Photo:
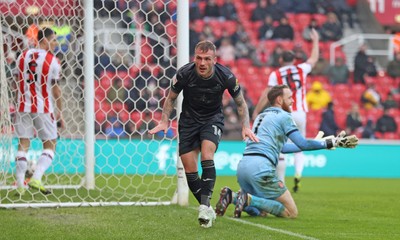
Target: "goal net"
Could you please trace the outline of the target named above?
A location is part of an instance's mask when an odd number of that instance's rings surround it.
[[[114,205],[156,205],[177,202],[179,197],[187,198],[187,196],[177,196],[178,179],[177,172],[177,132],[176,115],[175,113],[168,133],[151,136],[146,131],[153,127],[161,117],[162,106],[177,66],[176,55],[176,1],[114,1],[36,0],[16,0],[14,1],[0,1],[2,50],[0,57],[1,68],[0,91],[0,126],[1,133],[0,144],[1,160],[0,187],[0,207],[81,206]],[[21,196],[16,194],[15,157],[18,141],[13,130],[13,118],[17,103],[17,88],[16,81],[18,74],[16,59],[24,50],[37,47],[36,37],[38,29],[49,26],[57,33],[58,45],[54,53],[61,62],[62,72],[59,82],[62,91],[64,128],[59,128],[56,150],[52,164],[42,177],[42,183],[53,192],[48,195],[29,189]],[[42,152],[41,139],[33,138],[27,156],[28,162],[35,164]],[[87,36],[93,36],[93,41],[86,41]],[[94,128],[94,137],[90,136]],[[89,155],[93,149],[94,155]],[[87,112],[94,108],[94,112]]]

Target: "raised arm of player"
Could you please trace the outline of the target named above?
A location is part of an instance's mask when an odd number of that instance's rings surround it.
[[[317,62],[319,58],[319,36],[318,32],[314,29],[312,29],[310,35],[312,42],[312,48],[310,57],[308,58],[306,62],[310,64],[313,68]]]
[[[255,142],[259,142],[259,140],[256,136],[252,131],[250,127],[250,123],[248,107],[241,91],[239,95],[234,98],[234,100],[237,106],[238,112],[242,125],[242,138],[244,139],[248,138],[253,141]]]
[[[175,103],[177,98],[179,94],[176,93],[171,90],[170,90],[168,95],[164,103],[163,108],[161,120],[157,126],[150,130],[149,131],[150,134],[154,134],[160,131],[164,131],[165,135],[166,134],[169,126],[169,118],[175,106]],[[175,83],[175,78],[174,81]]]
[[[269,91],[269,87],[267,86],[261,95],[259,99],[258,103],[257,103],[252,115],[252,119],[255,120],[258,114],[266,107],[268,103],[268,99],[267,96]]]
[[[54,82],[52,86],[52,94],[54,98],[56,105],[57,109],[56,116],[56,120],[59,128],[64,128],[64,121],[62,115],[62,94],[61,89],[57,82]]]

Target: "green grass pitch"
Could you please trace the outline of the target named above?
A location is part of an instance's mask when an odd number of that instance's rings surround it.
[[[299,210],[299,218],[292,220],[279,218],[271,216],[264,218],[250,217],[244,213],[239,221],[233,218],[233,206],[229,207],[224,217],[218,217],[216,222],[211,229],[202,229],[197,222],[197,205],[194,198],[190,196],[190,207],[170,206],[144,207],[91,207],[69,208],[13,209],[0,209],[1,228],[0,239],[163,239],[303,239],[400,239],[400,179],[363,179],[341,178],[306,178],[302,179],[302,187],[299,193],[293,194]],[[227,184],[236,191],[238,187],[235,177],[221,177],[217,181],[212,201],[214,207],[219,195],[219,189]],[[287,182],[288,188],[292,187],[292,179],[288,177]]]

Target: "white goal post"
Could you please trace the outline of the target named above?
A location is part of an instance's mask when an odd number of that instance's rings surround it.
[[[180,108],[173,117],[170,130],[166,136],[148,136],[147,129],[160,119],[163,102],[168,92],[172,76],[176,69],[189,61],[189,2],[184,0],[127,1],[125,6],[122,1],[60,0],[45,0],[44,7],[41,0],[16,0],[12,2],[0,2],[0,104],[0,208],[103,206],[150,206],[176,204],[188,206],[189,192],[183,167],[178,154],[177,118]],[[53,192],[48,195],[29,189],[22,196],[16,194],[15,157],[18,141],[13,130],[13,119],[17,104],[17,58],[23,51],[37,46],[33,37],[37,28],[50,27],[57,33],[59,44],[55,54],[60,60],[62,72],[59,82],[62,91],[64,128],[59,130],[55,158],[41,181]],[[41,154],[42,144],[38,138],[33,138],[27,156],[28,161],[36,161]],[[105,44],[97,33],[110,29],[121,34]],[[134,34],[140,31],[147,34]]]

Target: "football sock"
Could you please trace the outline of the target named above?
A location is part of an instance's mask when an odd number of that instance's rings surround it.
[[[284,205],[278,201],[262,198],[254,196],[249,194],[250,198],[249,196],[248,202],[248,206],[252,207],[256,207],[258,209],[272,214],[276,216],[279,216],[285,209]]]
[[[18,151],[16,155],[16,173],[17,187],[24,187],[25,174],[27,170],[27,165],[26,152],[20,151]]]
[[[54,153],[52,150],[48,149],[44,149],[41,155],[38,160],[37,166],[32,177],[32,178],[40,181],[44,173],[50,166],[54,157]]]
[[[278,166],[277,164],[276,171],[278,179],[285,183],[285,175],[286,167],[285,156],[282,154],[280,154],[279,157]]]
[[[210,206],[210,201],[214,187],[216,178],[216,172],[213,160],[203,160],[205,161],[201,161],[202,170],[202,174],[201,191],[200,189],[201,195],[201,204],[205,205]]]
[[[201,203],[201,193],[200,193],[202,181],[201,180],[199,177],[198,172],[193,172],[195,173],[186,173],[186,176],[189,188],[199,203]]]
[[[302,172],[304,167],[304,157],[305,159],[304,153],[300,152],[296,153],[294,153],[294,159],[295,171],[295,175],[298,179],[299,178],[302,176]]]

